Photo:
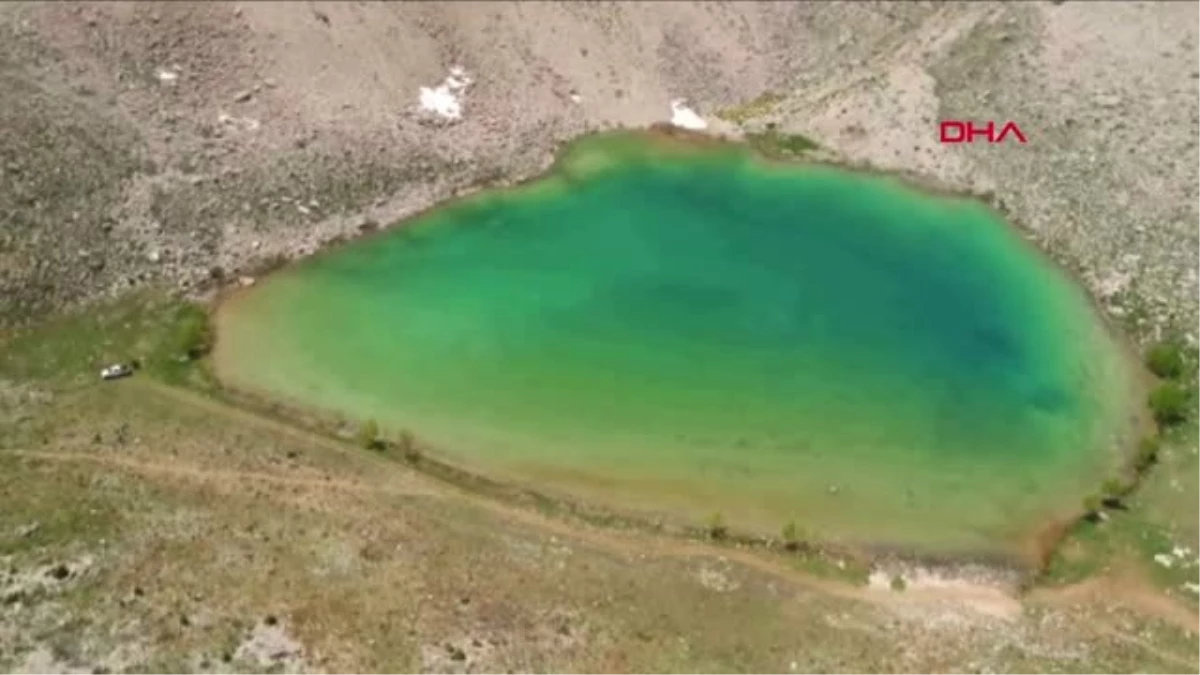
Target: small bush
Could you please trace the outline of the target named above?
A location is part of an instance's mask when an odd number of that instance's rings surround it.
[[[1154,389],[1149,396],[1149,404],[1153,417],[1161,428],[1167,428],[1178,424],[1186,420],[1189,406],[1188,397],[1184,389],[1172,382],[1167,382]]]
[[[781,534],[785,547],[789,550],[794,550],[798,547],[800,540],[799,528],[794,521],[789,521],[782,528]]]
[[[724,539],[728,533],[722,514],[719,512],[715,512],[709,516],[706,528],[710,537],[715,540]]]
[[[422,455],[415,437],[411,431],[405,429],[400,432],[397,444],[405,460],[414,463],[420,460]]]
[[[1102,505],[1109,508],[1124,509],[1123,500],[1132,490],[1134,483],[1118,478],[1110,478],[1104,482],[1101,488],[1102,500]]]
[[[901,575],[896,575],[891,578],[890,585],[891,589],[898,592],[906,590],[907,584],[905,578]]]
[[[1145,471],[1155,464],[1158,460],[1159,453],[1161,446],[1159,439],[1155,436],[1143,437],[1139,443],[1134,460],[1135,469],[1140,473]]]
[[[363,423],[360,427],[357,434],[357,438],[359,445],[367,449],[379,449],[382,445],[379,436],[379,429],[377,423],[372,419]]]
[[[1083,508],[1085,512],[1084,517],[1093,522],[1099,520],[1099,515],[1102,508],[1103,499],[1098,495],[1094,494],[1086,497],[1083,501]]]
[[[1159,377],[1165,379],[1175,379],[1182,375],[1184,368],[1184,360],[1181,346],[1174,342],[1164,342],[1152,346],[1146,356],[1146,363],[1149,370]]]
[[[1131,487],[1131,484],[1119,478],[1110,478],[1103,483],[1102,488],[1102,493],[1108,497],[1120,497],[1126,495]]]
[[[180,305],[173,309],[169,322],[169,327],[156,349],[156,360],[163,362],[175,362],[196,360],[207,354],[213,346],[213,331],[206,309],[200,305],[188,303]]]

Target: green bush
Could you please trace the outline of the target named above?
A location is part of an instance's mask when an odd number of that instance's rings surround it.
[[[1130,483],[1120,478],[1110,478],[1105,481],[1102,486],[1102,492],[1106,497],[1115,498],[1119,498],[1125,496],[1130,490],[1132,486]]]
[[[213,346],[213,331],[206,308],[191,303],[178,306],[169,322],[170,327],[158,347],[158,358],[163,361],[196,360],[207,354]]]
[[[796,549],[799,543],[800,539],[799,529],[797,525],[794,521],[789,521],[782,527],[781,535],[785,546],[788,550],[792,550]]]
[[[1149,404],[1153,417],[1160,427],[1165,428],[1179,424],[1187,419],[1189,403],[1186,391],[1178,385],[1172,382],[1167,382],[1154,389],[1149,396]]]
[[[1098,494],[1093,494],[1086,497],[1083,501],[1083,508],[1085,512],[1085,517],[1090,520],[1097,520],[1103,504],[1102,498]]]
[[[901,575],[896,575],[891,578],[890,586],[892,590],[898,592],[906,590],[907,584],[905,578]]]
[[[1160,378],[1169,379],[1175,379],[1182,375],[1184,368],[1184,360],[1181,346],[1174,342],[1162,342],[1151,347],[1146,356],[1146,364],[1150,371]]]
[[[709,517],[706,528],[709,535],[712,539],[719,540],[725,538],[728,533],[722,514],[719,512],[714,512]]]
[[[1159,439],[1155,436],[1141,438],[1136,452],[1134,460],[1135,469],[1139,472],[1144,472],[1158,461],[1158,456],[1161,446]]]
[[[360,427],[357,434],[358,444],[367,449],[376,449],[380,448],[382,444],[379,437],[379,429],[377,423],[372,419],[363,423]]]
[[[1111,508],[1124,509],[1124,498],[1130,494],[1135,484],[1122,478],[1110,478],[1104,482],[1101,488],[1101,492],[1102,498],[1101,502],[1103,506]]]
[[[421,452],[414,434],[410,431],[405,429],[400,432],[397,444],[405,460],[411,462],[418,462],[421,458]]]

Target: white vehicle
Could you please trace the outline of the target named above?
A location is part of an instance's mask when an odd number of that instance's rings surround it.
[[[130,366],[123,364],[114,364],[102,369],[100,375],[103,380],[113,380],[129,376],[133,374],[133,370]]]

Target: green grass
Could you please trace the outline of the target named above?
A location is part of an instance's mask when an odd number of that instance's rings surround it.
[[[1197,602],[1197,596],[1184,590],[1184,582],[1195,583],[1200,579],[1200,567],[1193,564],[1200,546],[1200,510],[1195,509],[1200,497],[1200,461],[1196,453],[1197,430],[1193,424],[1166,431],[1162,436],[1143,441],[1156,452],[1154,462],[1139,469],[1140,479],[1137,483],[1111,483],[1108,490],[1120,493],[1119,506],[1094,504],[1096,512],[1104,514],[1105,519],[1081,519],[1075,524],[1051,557],[1040,578],[1041,583],[1056,585],[1074,583],[1115,569],[1136,570],[1151,583],[1175,596]],[[1175,564],[1167,568],[1155,560],[1155,555],[1170,553],[1176,546],[1190,548],[1189,564]]]
[[[849,557],[844,558],[820,552],[807,552],[795,556],[791,559],[794,567],[807,573],[824,578],[839,580],[859,586],[867,586],[869,579],[870,567],[868,563]]]
[[[747,133],[745,137],[748,144],[756,151],[768,157],[785,158],[800,157],[807,153],[820,148],[819,144],[807,137],[799,134],[790,134],[781,132],[769,124],[765,131]]]
[[[200,305],[152,291],[145,291],[96,305],[54,318],[30,328],[20,329],[0,339],[0,377],[17,380],[36,381],[52,380],[62,384],[98,379],[100,369],[114,363],[139,363],[143,372],[173,383],[183,383],[194,379],[201,372],[195,365],[211,343],[211,333],[206,309]]]
[[[739,125],[756,118],[770,114],[786,98],[782,95],[768,91],[748,102],[721,110],[716,113],[717,118]]]
[[[87,548],[112,535],[122,521],[123,511],[95,489],[79,494],[81,488],[68,478],[55,473],[54,465],[37,465],[15,456],[0,454],[0,490],[5,495],[4,508],[0,510],[0,556],[34,555],[47,547]],[[25,490],[30,474],[39,475],[43,488],[53,483],[58,489]]]

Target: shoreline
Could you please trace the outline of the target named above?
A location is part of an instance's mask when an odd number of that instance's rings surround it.
[[[347,419],[343,415],[224,383],[214,374],[215,388],[205,393],[223,403],[345,445],[348,452],[375,453],[440,484],[514,507],[530,509],[573,525],[618,530],[706,544],[719,550],[731,547],[752,551],[782,561],[827,563],[848,573],[865,572],[881,567],[921,568],[933,572],[954,575],[955,571],[966,568],[975,569],[974,575],[1001,578],[1022,587],[1036,580],[1053,549],[1036,550],[1024,544],[1007,551],[997,550],[985,551],[951,546],[941,550],[894,544],[849,541],[803,540],[790,547],[778,536],[756,534],[730,528],[722,536],[714,537],[706,526],[677,517],[663,510],[614,507],[548,486],[536,486],[483,471],[467,462],[449,458],[416,436],[414,449],[405,449],[394,438],[384,437],[385,448],[375,450],[363,448],[353,441],[353,427],[346,428]],[[1070,524],[1056,520],[1021,541],[1042,544],[1045,530],[1066,531]]]
[[[1059,272],[1087,298],[1089,313],[1121,352],[1122,366],[1130,368],[1131,383],[1142,395],[1148,378],[1130,343],[1119,329],[1108,321],[1097,300],[1073,271],[1060,264],[1050,252],[1040,247],[991,195],[956,189],[915,172],[886,170],[859,163],[844,162],[822,151],[792,158],[771,157],[736,138],[658,124],[642,130],[623,129],[591,132],[559,144],[548,163],[532,176],[458,190],[454,196],[396,221],[326,245],[307,256],[292,259],[267,271],[266,277],[285,272],[296,265],[336,251],[340,246],[367,242],[370,237],[394,233],[442,210],[459,207],[475,199],[526,189],[541,181],[567,179],[574,153],[583,145],[611,138],[645,139],[683,153],[716,149],[735,153],[752,161],[787,169],[814,166],[885,179],[929,197],[980,202],[1020,238],[1023,246]],[[1021,553],[1012,555],[972,552],[941,554],[920,553],[897,545],[851,545],[846,549],[866,553],[868,558],[946,564],[982,564],[1036,575],[1080,517],[1057,514],[1022,539]],[[563,495],[533,490],[518,482],[507,482],[451,460],[423,458],[433,476],[471,490],[486,486],[485,493],[506,495],[498,498],[511,500],[515,494],[553,503],[573,514],[589,513],[587,520],[627,520],[640,523],[637,528],[657,531],[654,520]],[[284,419],[308,427],[302,419],[326,415],[309,407],[246,391],[228,385],[214,370],[214,378],[222,391],[242,400],[249,399],[252,408],[270,410]],[[232,284],[219,289],[210,301],[210,318],[218,325],[222,316],[250,287]],[[1113,463],[1125,469],[1141,434],[1132,432]],[[1129,412],[1129,429],[1142,430],[1150,420],[1143,405]],[[771,537],[749,536],[742,543],[749,545],[770,545]],[[681,524],[677,528],[685,532],[695,527]]]

